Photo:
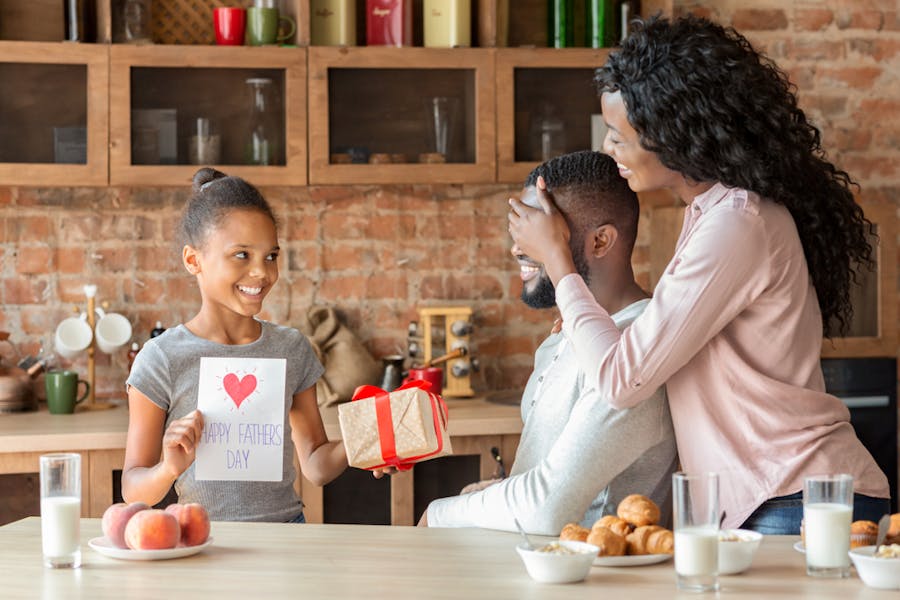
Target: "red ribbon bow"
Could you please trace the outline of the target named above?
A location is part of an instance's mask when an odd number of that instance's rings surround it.
[[[434,426],[437,443],[436,450],[418,456],[406,457],[402,459],[397,457],[390,401],[390,393],[374,385],[365,385],[357,387],[351,400],[356,401],[374,397],[379,439],[383,464],[366,468],[372,470],[388,467],[395,467],[401,471],[409,470],[415,462],[439,453],[443,448],[443,437],[441,431],[441,425],[446,426],[448,418],[448,411],[445,403],[441,396],[430,392],[431,383],[423,380],[411,380],[393,391],[416,388],[427,392],[432,402],[432,409]]]

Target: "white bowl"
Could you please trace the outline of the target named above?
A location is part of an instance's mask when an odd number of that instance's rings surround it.
[[[862,581],[869,587],[881,589],[900,589],[900,558],[874,558],[876,547],[872,545],[855,548],[849,551],[849,555]]]
[[[556,554],[528,549],[524,544],[520,544],[516,549],[523,561],[528,573],[534,580],[544,583],[568,583],[582,581],[587,575],[599,551],[598,547],[587,543],[567,540],[558,542],[559,546],[572,550],[574,554]]]
[[[762,540],[762,534],[756,531],[741,529],[729,529],[720,531],[720,538],[718,546],[718,570],[721,575],[737,574],[747,570],[751,566],[753,558]]]

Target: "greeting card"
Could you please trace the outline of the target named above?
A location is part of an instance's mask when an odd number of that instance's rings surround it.
[[[202,357],[200,365],[198,395],[198,408],[204,417],[204,429],[196,451],[195,478],[201,480],[278,481],[282,478],[283,448],[285,432],[284,411],[286,376],[286,359]]]

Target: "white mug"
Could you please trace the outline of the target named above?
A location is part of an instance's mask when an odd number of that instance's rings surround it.
[[[107,313],[98,320],[95,327],[95,335],[98,348],[103,352],[109,354],[114,352],[122,347],[130,341],[132,336],[132,328],[128,319],[122,315],[117,313]]]
[[[79,353],[87,349],[90,345],[93,338],[93,333],[89,325],[85,319],[77,317],[69,317],[60,322],[56,329],[55,336],[55,348],[57,353],[70,360],[76,358]]]

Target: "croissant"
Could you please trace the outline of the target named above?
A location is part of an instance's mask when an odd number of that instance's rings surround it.
[[[605,515],[595,522],[594,527],[605,527],[623,537],[627,536],[632,530],[631,525],[625,520],[613,515]]]
[[[560,534],[559,539],[562,540],[576,541],[585,542],[590,532],[590,530],[575,523],[569,523],[564,526]]]
[[[900,513],[896,513],[891,515],[889,528],[885,540],[885,544],[900,544]]]
[[[626,537],[626,552],[630,555],[663,554],[672,554],[674,551],[674,536],[672,531],[656,525],[641,526],[637,528]]]
[[[657,523],[660,517],[660,508],[649,498],[639,494],[633,494],[624,498],[619,504],[617,508],[617,516],[626,521],[634,527],[640,527]]]
[[[599,548],[598,556],[620,556],[625,554],[626,550],[626,538],[605,527],[600,527],[594,526],[587,537],[586,542]]]

